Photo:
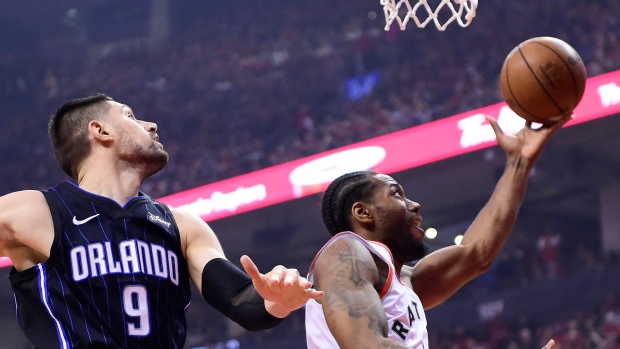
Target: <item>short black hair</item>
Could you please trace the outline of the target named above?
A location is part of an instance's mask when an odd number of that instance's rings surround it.
[[[377,173],[370,171],[358,171],[345,174],[335,179],[328,187],[323,194],[321,206],[322,216],[324,225],[332,236],[344,231],[351,231],[352,227],[350,219],[351,208],[354,203],[360,201],[370,201],[372,196],[372,191],[377,183],[372,179]]]
[[[91,96],[72,100],[64,104],[51,116],[48,126],[48,131],[52,147],[57,161],[65,173],[71,177],[77,179],[75,172],[78,164],[82,161],[89,155],[91,150],[88,139],[87,126],[89,122],[97,118],[102,117],[110,107],[105,103],[114,99],[104,94],[98,94]]]

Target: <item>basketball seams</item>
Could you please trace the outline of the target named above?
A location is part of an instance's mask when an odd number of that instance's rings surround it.
[[[544,120],[531,112],[527,109],[520,103],[512,89],[510,82],[509,73],[511,64],[511,60],[516,56],[511,52],[509,59],[505,63],[506,66],[504,71],[505,75],[505,82],[514,102],[518,105],[521,110],[529,114],[531,118],[538,120],[538,122],[544,122]],[[523,55],[521,52],[521,45],[520,45],[512,51],[519,51],[524,61],[530,70],[529,65],[525,59],[524,60]]]
[[[535,42],[535,43],[545,47],[555,54],[563,63],[566,67],[570,75],[573,82],[574,91],[575,99],[575,106],[578,104],[579,96],[578,86],[576,78],[572,70],[562,55],[561,55],[551,47],[543,43],[539,42]]]
[[[522,45],[519,45],[519,49],[518,51],[527,67],[545,93],[562,114],[566,113],[558,103],[547,89],[533,69],[522,51]],[[546,48],[548,47],[537,42],[531,42],[531,44],[539,44]],[[555,54],[557,55],[557,52],[550,50]],[[563,62],[563,60],[559,57]],[[540,117],[536,117],[540,119]]]
[[[546,124],[552,123],[572,112],[581,100],[585,92],[587,75],[583,62],[577,52],[568,44],[560,39],[549,37],[537,37],[526,40],[512,49],[506,58],[500,76],[500,87],[504,99],[516,114],[529,121]]]

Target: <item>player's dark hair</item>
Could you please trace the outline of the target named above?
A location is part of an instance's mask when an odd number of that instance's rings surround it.
[[[351,231],[352,227],[350,219],[352,205],[356,202],[363,201],[370,201],[375,184],[372,179],[377,173],[369,171],[359,171],[342,175],[333,181],[324,192],[321,205],[322,216],[324,224],[331,235],[335,235],[343,231]]]
[[[72,100],[64,104],[51,116],[48,126],[48,131],[52,147],[57,161],[65,173],[74,178],[76,177],[75,171],[78,164],[86,158],[91,153],[91,148],[89,144],[87,128],[88,123],[93,120],[102,117],[109,107],[105,102],[114,100],[105,94],[98,94],[96,95]]]

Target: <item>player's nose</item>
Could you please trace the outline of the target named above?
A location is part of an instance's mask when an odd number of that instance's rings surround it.
[[[143,128],[147,131],[151,133],[154,132],[156,132],[158,128],[157,129],[157,124],[153,122],[141,121]]]
[[[418,203],[411,200],[407,199],[407,209],[412,212],[418,213],[421,208],[421,205]]]

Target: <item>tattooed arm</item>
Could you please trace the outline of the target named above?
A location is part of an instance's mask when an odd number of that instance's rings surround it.
[[[555,124],[546,126],[536,130],[530,128],[531,122],[515,135],[505,135],[495,120],[489,117],[487,119],[493,128],[499,144],[507,154],[506,168],[488,202],[483,208],[466,232],[460,245],[443,248],[429,255],[416,264],[411,272],[403,268],[403,274],[410,272],[413,289],[419,297],[425,309],[432,308],[447,299],[468,281],[488,270],[507,239],[514,224],[524,196],[529,175],[533,165],[550,136],[569,120],[571,116],[566,116]]]
[[[409,348],[403,344],[387,339],[388,332],[387,321],[377,289],[380,279],[380,272],[376,262],[369,250],[360,242],[354,239],[344,238],[336,241],[322,252],[315,262],[314,273],[315,289],[325,292],[323,298],[318,300],[322,306],[329,329],[341,348],[355,348],[398,349]]]

